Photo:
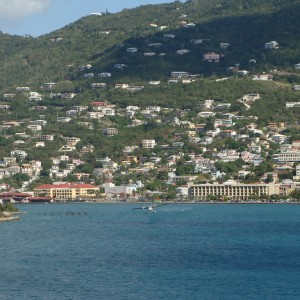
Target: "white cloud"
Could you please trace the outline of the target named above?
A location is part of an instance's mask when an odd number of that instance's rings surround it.
[[[19,20],[29,15],[46,12],[49,7],[52,1],[53,0],[0,0],[0,17],[2,21],[5,20],[10,21],[15,20]]]

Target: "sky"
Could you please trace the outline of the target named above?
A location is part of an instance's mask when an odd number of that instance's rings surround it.
[[[174,2],[174,0],[0,0],[0,32],[16,35],[30,35],[34,37],[49,33],[55,30],[63,27],[91,13],[103,12],[107,10],[112,13],[120,11],[125,8],[133,8],[141,5],[167,3]]]

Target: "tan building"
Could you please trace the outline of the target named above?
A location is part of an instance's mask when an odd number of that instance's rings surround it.
[[[208,200],[209,196],[216,196],[222,198],[228,198],[232,200],[245,200],[250,199],[254,196],[260,196],[265,195],[270,196],[274,194],[279,195],[279,185],[274,183],[264,184],[244,184],[233,182],[221,184],[216,183],[214,184],[209,184],[189,185],[189,197],[193,200],[203,201]]]
[[[38,196],[49,197],[56,199],[68,199],[87,198],[95,196],[97,191],[99,191],[99,188],[89,184],[72,184],[67,183],[63,184],[58,184],[56,185],[46,184],[39,186],[34,189],[34,196]]]

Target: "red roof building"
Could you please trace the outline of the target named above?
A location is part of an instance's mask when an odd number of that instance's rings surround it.
[[[34,196],[37,197],[49,197],[59,199],[69,199],[88,198],[93,197],[95,196],[97,191],[99,191],[99,188],[90,184],[73,184],[66,183],[62,184],[57,184],[52,185],[50,184],[46,184],[39,186],[34,189]]]

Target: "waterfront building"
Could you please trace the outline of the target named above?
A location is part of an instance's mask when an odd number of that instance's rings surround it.
[[[204,201],[209,200],[210,196],[216,196],[221,199],[228,198],[231,200],[244,200],[251,199],[251,197],[261,196],[265,195],[270,196],[274,194],[279,195],[279,185],[274,183],[262,184],[246,184],[238,183],[234,181],[228,181],[222,184],[215,183],[213,184],[207,184],[189,185],[189,196],[191,200],[200,201]]]
[[[54,199],[69,199],[88,198],[93,197],[95,196],[97,191],[99,191],[99,188],[90,184],[74,184],[64,183],[62,184],[46,184],[39,186],[34,189],[34,196],[38,197],[41,196],[46,197],[50,197]]]

